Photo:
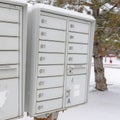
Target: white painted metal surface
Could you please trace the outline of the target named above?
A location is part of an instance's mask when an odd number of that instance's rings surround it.
[[[69,76],[67,77],[67,81],[66,96],[66,107],[77,105],[81,104],[85,102],[85,98],[86,90],[85,91],[86,84],[87,80],[86,82],[87,78],[86,80],[86,75],[80,75],[76,76]]]
[[[27,22],[26,16],[27,10],[27,5],[24,3],[15,1],[5,0],[0,0],[0,120],[2,120],[15,119],[20,117],[23,116],[24,112],[24,95],[25,75],[25,71],[26,53],[26,34],[27,26],[26,28]]]
[[[81,55],[75,54],[69,54],[68,57],[68,64],[83,64],[87,63],[87,59],[89,59],[87,57],[89,56],[85,55],[79,54]]]
[[[0,22],[0,36],[19,36],[19,25],[14,23],[12,23]]]
[[[39,66],[38,69],[38,75],[39,77],[48,76],[54,76],[63,75],[64,73],[64,65],[49,65],[45,66]]]
[[[38,78],[37,85],[37,89],[46,89],[44,88],[48,89],[46,88],[52,88],[59,87],[63,86],[63,79],[64,81],[63,77],[47,77],[43,78]]]
[[[89,23],[85,22],[87,23],[81,22],[70,21],[69,24],[69,30],[72,31],[79,33],[89,33]]]
[[[48,28],[52,28],[56,29],[65,30],[66,28],[66,20],[60,19],[56,17],[42,16],[40,18],[40,26],[43,27]],[[54,24],[53,25],[53,23],[54,23]]]
[[[49,89],[39,90],[37,92],[37,99],[36,97],[37,101],[51,100],[50,99],[62,98],[63,92],[63,88],[51,88],[53,89]]]
[[[70,107],[82,104],[87,102],[87,95],[89,79],[92,50],[93,38],[95,21],[93,17],[77,13],[78,12],[68,11],[63,9],[41,4],[37,4],[35,5],[30,5],[29,9],[28,28],[28,48],[27,71],[26,94],[26,110],[30,116],[34,116],[39,117],[39,116],[66,109]]]
[[[65,34],[67,34],[63,31],[56,30],[52,29],[40,28],[40,32],[39,33],[40,39],[44,40],[48,40],[51,41],[49,40],[56,41],[60,41],[64,42],[65,40]],[[58,38],[58,36],[59,36],[59,37]]]
[[[89,39],[89,35],[88,34],[84,34],[72,32],[69,32],[69,42],[78,43],[84,43],[88,44],[90,42]]]
[[[37,114],[42,113],[49,111],[56,110],[63,108],[62,107],[62,99],[56,99],[52,100],[40,102],[37,102],[36,109],[36,113],[39,113]]]
[[[15,9],[13,9],[9,10],[8,8],[4,7],[0,7],[0,21],[14,22],[19,22],[19,11]]]
[[[10,78],[14,78],[18,77],[18,68],[19,70],[18,65],[3,65],[1,66],[0,67],[0,79],[1,79],[5,78],[3,79],[7,78],[5,79]]]
[[[68,75],[76,75],[83,74],[87,73],[87,65],[85,64],[81,64],[83,65],[68,65],[67,72]]]
[[[64,55],[62,54],[51,54],[39,53],[39,62],[40,66],[42,64],[64,64]]]
[[[17,64],[19,62],[18,59],[18,51],[1,51],[0,54],[0,64]]]
[[[55,42],[49,41],[51,42],[47,41],[40,41],[39,44],[39,52],[46,52],[50,53],[48,52],[53,53],[64,53],[65,49],[65,44],[60,42]]]
[[[19,38],[15,37],[12,38],[8,37],[0,37],[0,50],[18,50],[19,48]]]
[[[19,94],[18,90],[19,82],[18,78],[14,79],[10,79],[0,80],[0,105],[1,103],[0,108],[0,120],[4,120],[17,117],[19,116],[19,102],[18,104],[19,100],[19,97],[18,92]]]
[[[76,53],[83,54],[81,53],[86,54],[88,53],[88,46],[84,44],[75,44],[71,43],[73,44],[70,43],[68,46],[68,53],[73,53],[78,54]]]

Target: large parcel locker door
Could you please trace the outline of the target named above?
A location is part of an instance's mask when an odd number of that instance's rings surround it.
[[[25,36],[22,34],[26,32],[22,30],[24,29],[25,30],[24,26],[26,19],[23,17],[25,13],[26,4],[14,2],[14,3],[8,1],[7,3],[1,3],[0,1],[0,120],[13,119],[17,118],[18,117],[23,116],[24,111],[23,110],[24,106],[24,102],[23,98],[24,94],[23,95],[24,89],[24,75],[25,67],[24,69],[25,63]],[[24,55],[23,53],[24,50]]]

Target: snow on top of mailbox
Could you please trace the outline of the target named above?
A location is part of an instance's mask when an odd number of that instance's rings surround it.
[[[85,20],[90,21],[95,21],[95,20],[93,16],[81,13],[78,13],[78,12],[65,9],[53,6],[42,4],[35,4],[35,9],[41,9],[42,11],[46,11],[52,13],[50,12],[57,14],[55,13],[60,14],[66,16],[71,16],[76,18]]]

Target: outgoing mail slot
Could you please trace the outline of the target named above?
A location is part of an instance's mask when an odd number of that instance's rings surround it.
[[[19,38],[15,37],[0,37],[0,50],[17,50],[20,48],[18,46],[19,42]]]
[[[69,75],[82,74],[86,74],[87,72],[87,65],[85,64],[81,65],[68,65],[67,68],[67,74]]]
[[[68,47],[68,53],[86,53],[84,54],[88,53],[88,45],[80,44],[69,44]]]
[[[46,76],[54,76],[63,75],[64,71],[64,65],[54,65],[50,66],[51,65],[47,66],[39,66],[38,69],[38,75],[39,77]]]
[[[18,51],[0,51],[0,64],[15,64],[19,62],[18,59]]]
[[[39,53],[39,64],[64,64],[64,54],[49,54]]]
[[[69,54],[68,57],[68,64],[83,64],[87,63],[87,55],[81,55]]]
[[[79,33],[69,32],[69,42],[80,43],[84,43],[88,44],[89,42],[89,35],[87,34],[83,34]]]
[[[59,41],[65,41],[65,32],[64,31],[54,30],[50,29],[40,28],[40,32],[39,33],[40,39],[44,40],[48,40]]]
[[[0,67],[0,79],[5,78],[11,78],[18,77],[18,65],[3,65],[1,66]]]
[[[48,112],[48,111],[60,109],[62,108],[62,99],[53,99],[55,100],[51,100],[42,102],[37,102],[36,107],[36,113]]]
[[[19,10],[11,9],[3,7],[0,7],[0,21],[4,21],[13,22],[19,22]]]
[[[65,44],[60,42],[55,42],[49,41],[51,42],[47,41],[39,41],[39,52],[47,52],[60,53],[64,53],[65,51]]]
[[[63,88],[62,87],[60,88],[55,88],[51,89],[39,90],[37,92],[37,101],[49,100],[50,99],[61,98],[63,94]]]
[[[37,83],[37,89],[41,89],[50,88],[58,87],[62,87],[64,82],[63,83],[64,78],[62,77],[47,77],[43,78],[38,78]]]
[[[11,23],[0,22],[0,36],[19,36],[19,24],[15,24]]]
[[[66,21],[62,19],[55,17],[41,16],[40,19],[41,17],[40,22],[40,26],[43,27],[51,28],[65,30],[66,28]]]
[[[89,24],[88,23],[78,22],[70,21],[69,24],[69,31],[72,31],[82,33],[88,33],[89,31]]]

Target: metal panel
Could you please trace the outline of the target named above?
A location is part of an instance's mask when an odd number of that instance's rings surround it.
[[[68,49],[68,53],[88,53],[88,45],[80,44],[70,44],[69,42]]]
[[[23,116],[24,112],[24,90],[25,70],[26,50],[26,28],[27,22],[26,18],[27,8],[27,4],[21,2],[6,0],[0,0],[0,104],[4,104],[0,108],[0,120],[16,119],[19,117]],[[1,95],[3,95],[5,96],[2,96],[3,103],[1,101]]]
[[[19,108],[18,107],[19,103],[17,102],[19,101],[18,98],[19,98],[18,95],[19,97],[18,91],[18,87],[19,89],[18,84],[18,79],[8,79],[4,80],[0,80],[0,120],[4,120],[12,118],[18,117]]]
[[[65,30],[66,28],[66,21],[62,19],[58,18],[51,16],[53,17],[43,16],[41,14],[40,19],[41,17],[40,22],[40,26],[43,27],[51,28]]]
[[[64,54],[51,54],[39,53],[39,64],[64,64]]]
[[[89,35],[87,34],[83,34],[79,33],[69,32],[69,42],[80,43],[87,43],[88,45],[89,41]]]
[[[71,76],[67,77],[67,82],[66,97],[66,107],[73,106],[73,105],[77,105],[81,104],[85,102],[85,98],[86,94],[85,91],[86,93],[86,75],[80,75],[76,76]]]
[[[36,113],[40,113],[49,111],[54,110],[56,110],[62,108],[62,99],[53,99],[55,100],[51,100],[42,102],[37,102],[36,107]]]
[[[70,21],[69,24],[69,31],[72,31],[82,33],[89,33],[89,24],[88,23],[78,22]]]
[[[3,7],[5,8],[0,7],[0,21],[14,22],[19,22],[19,10],[11,9],[7,8]]]
[[[0,51],[0,64],[15,64],[19,62],[18,59],[18,51]]]
[[[87,63],[87,57],[89,56],[85,55],[81,55],[69,54],[68,57],[68,64],[83,64]]]
[[[0,37],[0,50],[18,50],[19,49],[18,44],[19,46],[19,38],[15,37]]]
[[[64,71],[64,65],[54,65],[50,66],[39,66],[38,69],[38,75],[39,77],[46,76],[52,76],[63,75]]]
[[[48,88],[59,87],[63,86],[63,79],[65,78],[61,77],[46,77],[44,78],[38,78],[37,83],[37,89],[43,89]]]
[[[39,52],[47,52],[60,53],[64,53],[65,51],[65,44],[60,42],[44,41],[39,41]]]
[[[69,75],[82,74],[86,74],[87,72],[87,65],[85,64],[81,65],[68,65],[67,68],[67,74]]]
[[[39,101],[48,100],[57,98],[61,98],[63,95],[63,88],[62,87],[60,88],[46,89],[42,90],[38,90],[37,93],[37,99],[36,97],[37,101]]]
[[[71,12],[50,6],[42,5],[36,5],[35,3],[32,7],[30,12],[28,22],[29,20],[28,33],[28,48],[27,71],[27,85],[26,90],[27,88],[26,97],[26,110],[31,117],[38,117],[53,113],[54,112],[67,109],[69,107],[75,106],[85,102],[87,98],[87,81],[89,73],[90,62],[90,58],[92,41],[90,44],[92,33],[89,33],[94,29],[91,29],[92,22],[95,20],[91,17],[82,15],[82,14]],[[72,90],[69,101],[68,94],[71,92],[68,90]],[[80,77],[84,75],[86,77]],[[71,104],[68,104],[70,100]]]
[[[3,78],[11,78],[18,77],[18,65],[3,65],[1,66],[0,67],[0,79]]]
[[[11,23],[0,22],[0,36],[19,36],[19,24],[15,24]]]
[[[51,29],[40,28],[40,32],[39,33],[40,39],[44,40],[48,40],[59,41],[65,41],[65,32],[64,31],[60,31]]]

